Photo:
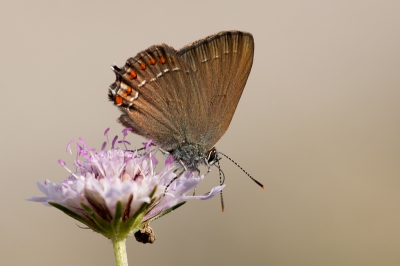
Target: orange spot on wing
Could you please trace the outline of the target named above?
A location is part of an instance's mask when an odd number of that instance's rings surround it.
[[[166,60],[164,57],[159,57],[159,62],[163,64],[167,61]]]
[[[116,97],[115,95],[115,103],[118,104],[118,105],[123,103],[123,98],[121,96],[117,95]]]
[[[140,69],[143,70],[147,69],[146,68],[146,65],[143,63],[140,64]]]
[[[131,79],[131,80],[136,78],[137,76],[136,72],[132,70],[129,74],[129,79]]]
[[[130,95],[132,92],[132,88],[131,87],[127,87],[126,91],[127,95]]]
[[[153,65],[156,63],[155,59],[154,58],[150,58],[149,61],[150,64]]]

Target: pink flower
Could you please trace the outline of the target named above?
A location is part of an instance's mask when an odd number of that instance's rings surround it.
[[[145,144],[145,152],[131,151],[113,147],[118,139],[114,137],[111,150],[105,150],[106,143],[99,152],[94,152],[94,149],[89,148],[82,138],[77,145],[77,157],[74,163],[76,170],[72,171],[68,169],[63,161],[59,160],[60,164],[70,173],[69,177],[60,184],[56,184],[48,180],[43,183],[37,182],[37,186],[45,196],[39,197],[32,197],[26,200],[38,202],[53,206],[86,225],[95,231],[111,239],[121,239],[126,238],[145,226],[150,222],[181,206],[189,199],[208,199],[219,193],[225,186],[214,187],[208,194],[201,196],[186,196],[187,192],[203,180],[204,176],[197,178],[190,172],[185,172],[177,178],[173,171],[180,166],[173,163],[172,159],[168,158],[163,169],[157,173],[154,169],[158,162],[150,150],[151,141]],[[124,146],[129,143],[124,139],[118,143]],[[67,147],[67,151],[71,151],[70,147],[72,140]],[[124,138],[127,129],[123,130]],[[105,135],[109,132],[107,128]]]

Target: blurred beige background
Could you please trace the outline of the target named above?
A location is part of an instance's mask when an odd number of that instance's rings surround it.
[[[115,122],[119,112],[107,99],[107,88],[116,79],[109,66],[114,63],[121,67],[127,58],[155,43],[165,42],[178,49],[188,43],[219,31],[233,29],[249,31],[254,35],[256,48],[253,68],[230,128],[217,147],[232,157],[266,186],[265,192],[252,182],[237,168],[225,158],[221,163],[226,176],[225,202],[227,212],[221,213],[218,197],[206,202],[188,202],[184,207],[152,224],[157,236],[155,245],[143,245],[130,238],[127,246],[130,265],[306,265],[400,265],[400,1],[201,1],[2,1],[0,13],[1,103],[1,176],[0,265],[114,265],[112,246],[108,240],[89,230],[80,229],[76,222],[57,210],[23,200],[28,197],[41,194],[34,182],[48,179],[59,182],[68,175],[56,162],[60,158],[71,161],[64,148],[70,139],[84,137],[90,146],[101,147],[103,130],[110,126],[114,135],[123,128]],[[201,189],[205,191],[219,182],[215,169]],[[131,134],[129,140],[137,144],[144,140]]]

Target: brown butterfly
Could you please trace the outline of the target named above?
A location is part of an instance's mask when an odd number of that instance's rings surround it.
[[[116,80],[109,88],[109,98],[121,110],[122,114],[117,120],[125,126],[132,128],[133,132],[153,141],[157,146],[173,155],[174,160],[190,170],[197,170],[200,164],[210,165],[216,160],[217,156],[215,145],[226,131],[231,121],[252,67],[254,50],[254,41],[251,33],[236,31],[224,31],[189,44],[178,51],[166,44],[154,45],[127,60],[126,64],[121,69],[114,65],[112,68],[116,75]]]

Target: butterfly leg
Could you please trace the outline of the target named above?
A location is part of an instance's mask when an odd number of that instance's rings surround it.
[[[161,148],[157,148],[165,155],[169,155],[170,153],[167,151]]]
[[[198,178],[200,175],[200,171],[197,167],[195,170],[198,174]],[[195,196],[197,186],[195,186],[193,192],[193,196]]]
[[[222,186],[225,180],[225,176],[223,172],[220,167],[219,160],[222,158],[218,158],[218,160],[216,162],[216,166],[218,169],[219,170],[220,184]],[[221,209],[223,213],[225,208],[224,206],[224,203],[222,190],[221,189],[220,193]]]
[[[205,163],[208,169],[206,174],[209,174],[207,173],[211,172],[211,166],[212,166],[218,162],[219,164],[219,161],[223,158],[216,156],[218,157],[214,158],[212,161],[208,161],[210,160],[206,158],[205,161]],[[217,167],[218,169],[218,166]]]
[[[164,193],[166,193],[170,185],[177,179],[185,172],[185,169],[183,169],[176,177],[172,179],[168,185],[166,187]],[[179,170],[177,169],[174,171],[174,173]]]

